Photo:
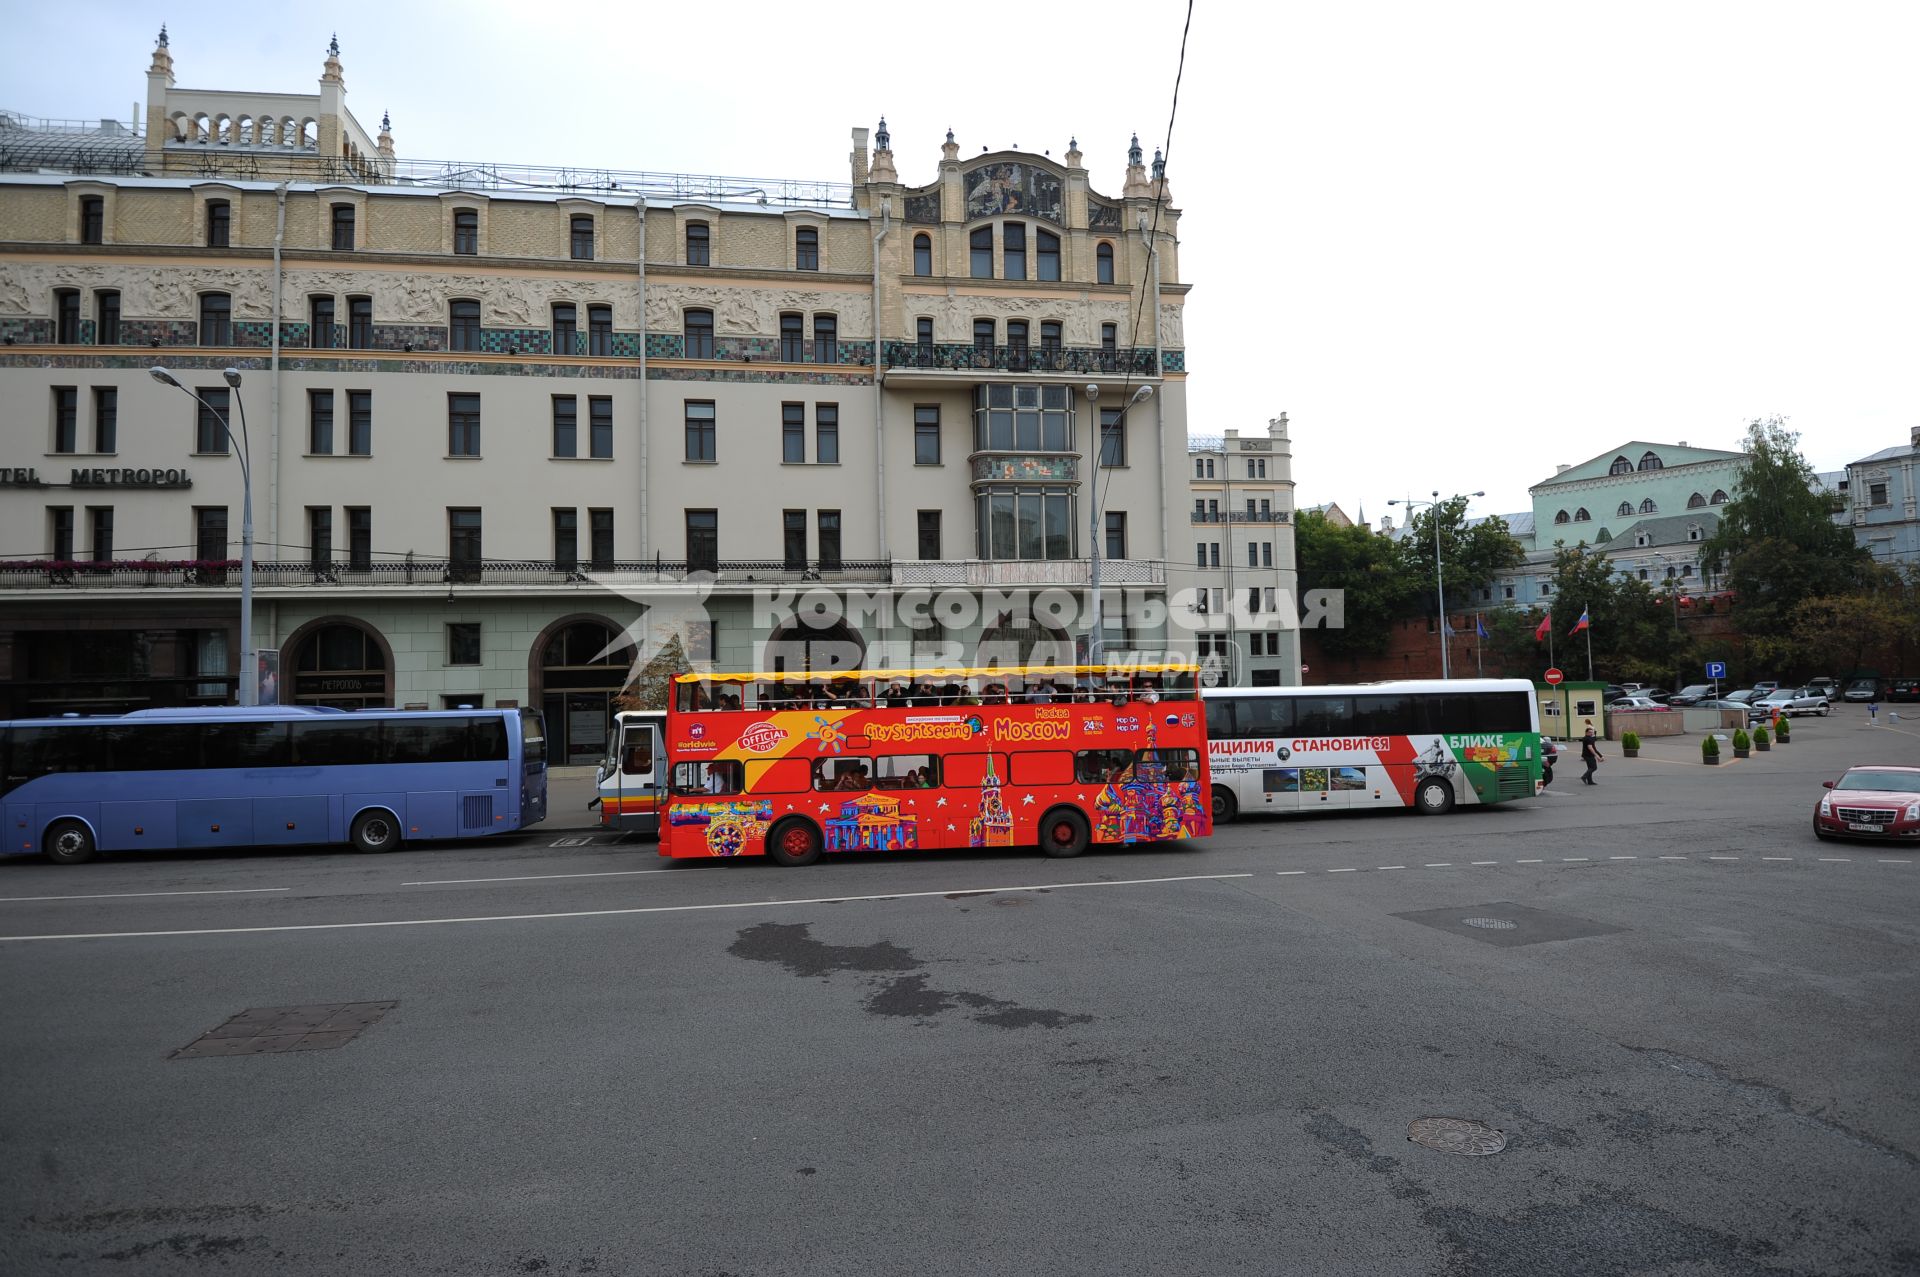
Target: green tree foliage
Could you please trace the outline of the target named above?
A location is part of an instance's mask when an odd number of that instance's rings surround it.
[[[1720,576],[1736,596],[1742,632],[1762,646],[1785,635],[1793,609],[1815,595],[1850,592],[1861,584],[1870,560],[1847,526],[1834,522],[1832,498],[1814,489],[1814,472],[1796,447],[1798,436],[1776,417],[1751,422],[1744,445],[1749,458],[1741,466],[1732,500],[1721,507],[1717,530],[1702,546],[1702,562],[1707,571]]]
[[[1399,543],[1407,569],[1428,593],[1426,601],[1430,611],[1437,601],[1432,591],[1434,580],[1435,524],[1438,520],[1444,588],[1452,609],[1469,603],[1473,591],[1491,583],[1498,572],[1520,565],[1525,551],[1502,518],[1495,516],[1469,524],[1466,515],[1468,497],[1456,496],[1420,510],[1411,518],[1406,536]]]
[[[1362,527],[1340,527],[1329,522],[1322,513],[1300,512],[1295,523],[1296,566],[1301,597],[1314,590],[1336,590],[1344,592],[1343,627],[1322,632],[1322,649],[1332,656],[1368,656],[1382,654],[1388,645],[1392,623],[1417,606],[1414,583],[1408,576],[1397,544]]]
[[[1771,667],[1806,677],[1821,675],[1844,678],[1858,671],[1888,672],[1907,669],[1920,651],[1920,567],[1908,564],[1904,571],[1873,564],[1864,575],[1864,588],[1843,593],[1826,593],[1802,600],[1787,614],[1787,624],[1776,633],[1755,635],[1749,640],[1756,657]]]
[[[1618,575],[1606,554],[1581,544],[1572,547],[1557,543],[1553,566],[1553,624],[1556,659],[1572,678],[1586,678],[1589,633],[1571,633],[1583,610],[1589,614],[1593,678],[1608,681],[1632,681],[1661,684],[1684,677],[1692,645],[1676,619],[1674,596],[1664,592],[1656,594],[1647,582]],[[1538,644],[1543,656],[1546,643]]]
[[[618,708],[624,710],[667,709],[674,678],[691,670],[680,636],[675,632],[669,634],[658,650],[642,667],[631,686],[618,700]]]

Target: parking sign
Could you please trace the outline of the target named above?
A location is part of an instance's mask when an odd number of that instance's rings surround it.
[[[1709,661],[1705,665],[1706,676],[1711,680],[1718,681],[1726,677],[1726,666],[1724,662],[1716,661]]]

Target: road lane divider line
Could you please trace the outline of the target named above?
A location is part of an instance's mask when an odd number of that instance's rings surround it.
[[[1543,863],[1542,859],[1534,858],[1536,859],[1516,859],[1515,864],[1538,864]]]
[[[1403,865],[1390,865],[1386,866],[1378,866],[1376,871],[1402,870],[1407,867]]]
[[[1884,864],[1907,865],[1912,863],[1907,860],[1882,859],[1878,862]]]
[[[1452,867],[1451,862],[1437,862],[1425,864],[1423,867]]]
[[[1353,873],[1358,871],[1357,868],[1351,867],[1345,868],[1331,868],[1325,871],[1331,873]]]
[[[1276,871],[1276,876],[1296,876],[1303,875],[1308,871],[1297,870],[1292,871]]]
[[[652,874],[726,871],[730,866],[710,866],[685,869],[654,869],[639,871],[608,871],[442,880],[426,880],[403,882],[402,886],[431,885],[454,885],[578,878],[591,878],[613,876],[635,876]]]
[[[999,887],[767,900],[505,915],[300,924],[151,931],[0,936],[0,942],[174,937],[365,929],[702,912],[810,905],[858,903],[950,896],[958,893],[970,896],[1101,887],[1111,887],[1245,879],[1255,877],[1251,872],[1125,880],[1064,882]]]
[[[1477,861],[1475,862],[1469,862],[1475,866],[1481,866],[1496,865],[1501,862],[1495,861]]]
[[[102,893],[78,895],[58,895],[6,898],[0,898],[0,903],[13,903],[46,901],[152,897],[167,897],[228,894],[264,894],[292,891],[289,887],[258,889],[221,889],[143,892]]]
[[[1589,857],[1561,857],[1562,862],[1584,862],[1589,860]]]
[[[1636,855],[1617,855],[1608,857],[1611,860],[1633,860],[1639,857]]]
[[[1760,857],[1764,861],[1792,861],[1794,857]]]
[[[1710,860],[1721,861],[1736,861],[1741,858],[1737,856],[1710,855],[1706,857]]]
[[[1851,863],[1850,858],[1829,858],[1823,857],[1819,860],[1824,863]]]
[[[1688,859],[1688,857],[1679,855],[1660,855],[1658,859],[1671,861]]]

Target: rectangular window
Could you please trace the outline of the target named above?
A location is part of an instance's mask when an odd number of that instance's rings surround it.
[[[117,291],[106,290],[95,292],[96,308],[96,345],[120,345],[121,294]]]
[[[52,391],[53,413],[53,453],[70,454],[77,452],[77,387],[53,387]]]
[[[1041,281],[1059,281],[1061,277],[1060,252],[1060,241],[1057,235],[1043,229],[1036,229],[1037,279]]]
[[[226,200],[210,200],[206,206],[206,241],[208,247],[229,247],[231,242],[231,204]]]
[[[1197,566],[1204,568],[1207,566],[1206,544],[1204,542],[1196,544],[1197,556]]]
[[[557,570],[571,572],[578,567],[578,524],[577,511],[572,508],[553,508],[551,512],[553,536],[553,551],[554,563]]]
[[[931,240],[928,235],[918,235],[914,238],[912,249],[914,275],[924,277],[933,275],[933,264]]]
[[[715,405],[713,401],[686,401],[684,408],[685,438],[685,460],[693,462],[713,462],[717,460]]]
[[[818,271],[820,267],[818,233],[817,228],[801,227],[795,230],[795,265],[798,270]]]
[[[479,581],[483,562],[482,547],[482,511],[477,508],[448,508],[449,574],[452,581],[470,582]]]
[[[609,357],[613,354],[612,345],[613,327],[611,307],[604,305],[593,305],[588,307],[589,329],[589,354],[598,357]]]
[[[1040,342],[1042,350],[1051,355],[1056,354],[1062,349],[1063,327],[1061,321],[1042,321],[1040,327]]]
[[[922,316],[916,319],[916,345],[924,350],[934,345],[934,322],[931,317]]]
[[[717,511],[710,509],[690,509],[685,511],[687,562],[689,571],[718,571],[718,552]]]
[[[228,346],[232,344],[231,316],[231,299],[227,293],[209,293],[201,295],[199,316],[200,320],[199,344],[203,346]]]
[[[699,309],[685,311],[683,317],[683,336],[685,357],[691,359],[711,359],[715,357],[714,331],[714,319],[712,310]]]
[[[481,399],[478,393],[449,393],[448,398],[449,426],[449,455],[455,457],[477,457],[481,455]]]
[[[472,300],[454,300],[449,305],[449,348],[454,351],[465,352],[476,352],[482,350],[480,302]]]
[[[1024,224],[1015,222],[1004,223],[1002,248],[1003,278],[1010,280],[1024,280],[1026,276],[1026,229]]]
[[[331,507],[308,507],[310,566],[315,573],[330,571],[332,564],[332,544],[333,524]]]
[[[94,422],[94,452],[104,454],[111,454],[117,452],[117,387],[94,387],[93,392]]]
[[[1868,501],[1870,506],[1879,506],[1888,504],[1888,484],[1883,481],[1878,482],[1869,482],[1868,489]]]
[[[807,552],[807,520],[805,510],[785,510],[783,514],[783,566],[789,571],[801,571],[806,568]]]
[[[917,514],[918,556],[921,560],[936,561],[942,559],[941,544],[941,510],[919,510]]]
[[[89,507],[91,559],[96,562],[112,562],[113,556],[114,510],[110,507]]]
[[[993,235],[991,226],[983,226],[971,231],[969,239],[970,278],[993,278]]]
[[[711,264],[709,226],[702,222],[689,222],[686,229],[686,264],[691,265],[706,266]]]
[[[1122,512],[1110,512],[1105,513],[1106,555],[1110,560],[1126,559],[1127,555],[1126,540],[1126,514]]]
[[[805,405],[798,403],[783,403],[782,408],[782,461],[787,464],[800,464],[805,462]]]
[[[571,458],[577,456],[577,397],[569,395],[552,397],[552,456],[560,458]]]
[[[613,439],[613,402],[610,396],[593,396],[589,398],[590,422],[589,455],[594,458],[609,459],[614,456]]]
[[[1258,567],[1258,548],[1257,543],[1249,542],[1247,546],[1249,567]]]
[[[308,453],[314,455],[331,455],[334,450],[334,393],[330,390],[310,390],[308,394],[309,404],[309,436]]]
[[[552,308],[552,348],[554,354],[570,356],[577,354],[577,309],[572,303],[555,303]]]
[[[478,210],[466,209],[456,209],[453,215],[453,252],[457,255],[478,255],[479,222]]]
[[[1107,467],[1122,467],[1126,465],[1126,442],[1124,430],[1124,409],[1101,409],[1101,452],[1100,465]]]
[[[101,245],[104,239],[104,198],[99,196],[83,196],[80,201],[80,221],[81,243],[89,245]]]
[[[74,510],[71,506],[49,507],[50,558],[58,562],[72,562],[74,558]]]
[[[837,317],[830,314],[815,314],[814,319],[814,361],[818,363],[839,363],[837,343]]]
[[[455,622],[446,624],[448,665],[481,665],[481,624],[476,622]]]
[[[80,295],[78,290],[64,289],[56,292],[56,341],[60,344],[78,344],[80,335]]]
[[[332,206],[331,231],[331,248],[337,251],[351,251],[354,247],[355,219],[355,208],[349,204],[337,204]]]
[[[309,316],[309,346],[313,349],[333,349],[336,312],[335,299],[331,296],[317,296],[310,299]]]
[[[371,537],[371,507],[346,507],[346,512],[349,540],[349,567],[354,570],[366,571],[371,568],[372,560]]]
[[[973,320],[973,344],[976,351],[991,351],[996,343],[996,321],[989,318]]]
[[[1273,567],[1272,550],[1272,542],[1262,542],[1261,547],[1262,567],[1269,568]]]
[[[1110,323],[1102,323],[1101,328],[1101,347],[1103,352],[1111,353],[1117,350],[1117,325]]]
[[[916,465],[941,465],[940,413],[938,405],[922,405],[914,407],[914,441]]]
[[[1209,543],[1209,554],[1210,566],[1218,568],[1221,564],[1220,557],[1220,543]]]
[[[570,255],[573,260],[594,261],[595,251],[595,235],[594,218],[590,215],[575,215],[570,218]]]
[[[371,297],[349,297],[348,302],[348,347],[355,349],[371,349],[374,345],[373,309]]]
[[[614,511],[609,508],[589,509],[589,523],[591,563],[594,568],[603,570],[612,568],[615,558],[614,535]]]
[[[816,433],[815,460],[817,464],[839,464],[839,453],[838,411],[837,404],[821,403],[815,405]]]
[[[804,361],[804,323],[803,316],[797,313],[782,313],[780,317],[780,358],[782,362],[796,363]]]
[[[349,455],[370,456],[373,419],[373,396],[370,390],[349,390],[347,394],[349,407]]]
[[[228,509],[224,507],[198,507],[194,508],[195,526],[195,557],[201,561],[220,562],[228,560]]]
[[[824,571],[838,570],[842,567],[841,550],[841,512],[836,510],[821,510],[817,517],[817,532],[820,567]]]
[[[196,423],[195,452],[206,454],[225,454],[229,452],[229,435],[225,422],[230,406],[230,389],[223,386],[218,388],[200,387],[195,392],[200,402],[197,408]]]

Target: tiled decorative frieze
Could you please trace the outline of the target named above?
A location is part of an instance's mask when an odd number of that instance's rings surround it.
[[[1170,373],[1182,373],[1186,371],[1184,363],[1184,350],[1162,350],[1162,357],[1163,371]]]
[[[18,344],[52,344],[56,335],[53,321],[44,318],[0,317],[0,339],[10,339]]]
[[[190,321],[123,319],[121,323],[121,345],[193,346],[197,344],[197,325]]]

